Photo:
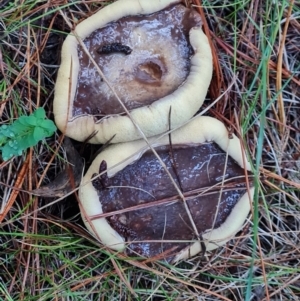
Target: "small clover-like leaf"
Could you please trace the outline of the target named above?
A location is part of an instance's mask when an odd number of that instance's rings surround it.
[[[15,123],[19,123],[23,125],[28,126],[27,119],[28,116],[20,116],[12,125],[12,127]]]
[[[34,113],[29,116],[22,116],[17,119],[13,124],[9,125],[4,125],[0,126],[0,150],[2,153],[2,157],[5,161],[16,155],[21,155],[24,150],[37,144],[41,140],[52,135],[56,131],[56,127],[53,122],[53,121],[45,119],[46,115],[44,108],[38,108]]]
[[[38,141],[35,140],[33,136],[33,132],[29,133],[31,134],[21,137],[20,136],[18,140],[17,138],[18,146],[19,144],[19,149],[24,150],[32,146],[36,145]]]
[[[0,146],[6,143],[7,139],[8,139],[7,136],[2,133],[0,129]]]
[[[27,125],[34,126],[38,125],[37,124],[37,118],[33,115],[29,115],[31,116],[26,116],[26,121]]]
[[[19,119],[15,121],[12,126],[12,130],[15,136],[18,135],[20,135],[20,133],[24,133],[24,132],[28,131],[28,125],[25,125],[20,122],[19,123]]]
[[[13,134],[11,127],[12,126],[6,125],[2,125],[0,128],[0,134],[5,137],[11,137],[12,132]]]
[[[53,121],[52,120],[48,120],[47,119],[43,120],[40,124],[40,128],[41,127],[46,130],[50,134],[48,135],[52,135],[56,130],[56,127]]]
[[[37,142],[41,140],[45,137],[45,132],[43,128],[41,127],[35,127],[33,133],[33,137],[36,141]]]
[[[46,116],[45,110],[42,108],[38,108],[33,114],[36,118],[40,119],[44,119]]]
[[[14,148],[14,147],[8,144],[5,144],[7,145],[3,145],[5,146],[0,148],[2,152],[2,156],[5,161],[10,159],[12,157],[16,155],[19,155],[19,150]]]

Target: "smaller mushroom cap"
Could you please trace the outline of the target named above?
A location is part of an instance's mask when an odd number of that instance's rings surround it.
[[[82,180],[79,192],[80,201],[84,223],[92,234],[104,244],[115,250],[125,251],[129,254],[138,254],[144,256],[155,256],[166,251],[175,251],[167,259],[175,262],[194,255],[201,251],[201,242],[194,236],[193,228],[184,210],[182,200],[178,199],[178,193],[155,156],[149,151],[145,141],[140,140],[109,146],[96,157]],[[188,205],[197,228],[202,237],[207,250],[212,250],[224,244],[240,230],[248,215],[253,194],[253,188],[247,191],[245,183],[245,170],[251,171],[250,164],[245,157],[240,140],[234,135],[230,136],[224,125],[219,121],[210,117],[197,117],[184,126],[171,133],[172,147],[170,151],[169,137],[165,136],[160,139],[152,136],[149,140],[186,196]],[[108,217],[98,217],[103,213],[109,213]],[[92,180],[100,172],[100,178]],[[178,173],[173,173],[175,165]]]
[[[201,17],[195,10],[187,8],[175,0],[119,0],[105,7],[76,26],[75,31],[77,35],[69,34],[63,44],[61,55],[61,62],[55,87],[54,106],[55,121],[59,129],[68,136],[79,141],[84,141],[91,136],[90,143],[104,143],[114,137],[111,142],[116,143],[139,139],[141,135],[118,101],[116,94],[130,112],[132,118],[147,137],[153,136],[168,130],[169,126],[168,118],[170,107],[172,107],[172,128],[178,127],[193,116],[201,106],[205,98],[212,76],[212,55],[208,40],[201,28]],[[82,41],[89,52],[89,57],[77,40]],[[110,85],[99,75],[99,67]]]

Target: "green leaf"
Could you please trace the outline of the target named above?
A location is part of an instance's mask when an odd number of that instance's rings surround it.
[[[46,116],[46,114],[44,108],[38,108],[33,114],[36,118],[40,119],[44,119]]]
[[[7,138],[7,136],[2,133],[0,128],[0,144],[1,146],[1,141],[5,141]]]
[[[53,121],[51,120],[44,120],[40,123],[40,127],[44,128],[49,134],[50,135],[51,135],[56,131],[56,127]]]
[[[19,119],[15,121],[12,126],[12,130],[15,135],[21,135],[19,134],[23,133],[27,132],[31,130],[31,126],[25,125],[19,122]]]
[[[16,122],[26,126],[28,126],[27,120],[28,116],[21,116],[13,123],[16,123]],[[11,125],[13,126],[14,124]]]
[[[44,139],[45,135],[45,130],[41,127],[35,127],[33,133],[33,137],[36,142],[40,141],[40,140]]]
[[[56,127],[53,121],[46,119],[46,114],[44,108],[38,108],[34,113],[29,116],[22,116],[17,119],[13,124],[9,125],[4,125],[0,126],[0,151],[2,152],[2,156],[4,160],[9,160],[12,156],[21,155],[23,151],[30,147],[34,146],[40,141],[47,137],[51,136],[56,130]]]
[[[36,145],[38,141],[35,140],[33,136],[33,133],[30,133],[30,135],[22,136],[24,137],[19,137],[19,139],[17,139],[17,140],[19,147],[20,150],[24,150],[32,146]]]
[[[0,128],[0,133],[2,137],[6,137],[10,138],[14,136],[14,132],[12,130],[10,125],[2,125]]]
[[[27,119],[25,120],[28,125],[35,126],[37,125],[37,118],[33,115],[29,115],[31,116],[23,116]]]
[[[0,146],[4,145],[6,143],[7,139],[8,138],[0,135]]]
[[[10,159],[11,157],[22,154],[19,149],[16,145],[15,143],[10,143],[12,144],[7,143],[2,147],[0,149],[2,152],[2,156],[4,161],[6,161]]]

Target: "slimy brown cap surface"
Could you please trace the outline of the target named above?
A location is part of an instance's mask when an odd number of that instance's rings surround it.
[[[149,15],[141,15],[125,17],[93,32],[90,36],[84,39],[84,43],[106,77],[129,110],[148,105],[173,92],[183,83],[188,75],[190,67],[190,57],[193,53],[188,37],[190,29],[195,26],[201,26],[200,16],[193,10],[188,9],[180,4]],[[78,77],[77,89],[73,107],[73,115],[92,114],[101,116],[124,113],[122,109],[110,88],[102,79],[84,51],[78,45],[80,70]],[[129,54],[121,52],[101,53],[102,48],[117,43],[132,49]]]
[[[196,238],[192,225],[181,200],[177,197],[177,193],[165,171],[152,152],[148,151],[138,160],[132,164],[127,166],[112,177],[102,176],[100,180],[94,180],[93,185],[97,189],[100,202],[104,213],[113,212],[135,206],[154,204],[150,207],[117,214],[106,218],[110,224],[128,243],[127,254],[151,257],[172,250],[172,255],[187,247]],[[158,153],[186,197],[188,206],[199,233],[203,234],[207,230],[217,228],[222,225],[234,207],[246,190],[244,170],[230,157],[226,157],[226,153],[220,149],[216,143],[208,142],[200,145],[173,145],[173,151],[167,146],[157,148]],[[227,170],[223,170],[227,160]],[[172,259],[171,254],[168,259]]]
[[[201,17],[195,10],[190,10],[181,5],[179,0],[119,0],[108,5],[78,24],[66,38],[62,46],[60,67],[58,71],[53,104],[53,110],[57,126],[64,134],[76,140],[83,141],[92,136],[89,140],[90,143],[116,143],[137,140],[143,136],[150,137],[166,132],[170,128],[169,115],[170,107],[172,107],[171,128],[177,128],[191,118],[199,109],[203,103],[212,77],[212,54],[209,42],[201,28]],[[116,94],[130,111],[130,117],[121,109],[115,97]],[[151,20],[155,14],[165,14],[155,20]],[[100,30],[107,31],[107,35],[96,35]],[[167,13],[162,12],[167,8]],[[183,37],[182,42],[178,37]]]

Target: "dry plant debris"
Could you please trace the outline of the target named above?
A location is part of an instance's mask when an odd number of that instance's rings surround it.
[[[1,208],[10,208],[0,225],[0,298],[10,300],[159,300],[300,300],[300,204],[299,181],[300,135],[299,72],[300,68],[299,47],[300,43],[299,2],[274,0],[226,1],[184,1],[197,7],[206,20],[204,28],[212,43],[214,60],[214,76],[204,109],[221,95],[220,100],[205,113],[221,120],[233,132],[242,138],[248,147],[247,151],[254,162],[253,169],[256,191],[248,227],[224,247],[208,254],[204,263],[199,255],[174,267],[154,259],[142,262],[129,259],[118,253],[111,253],[89,236],[83,228],[78,213],[76,193],[66,199],[51,201],[35,196],[31,192],[54,179],[64,168],[67,158],[62,143],[63,137],[58,134],[28,151],[24,156],[0,163],[0,196]],[[47,1],[23,0],[16,7],[12,1],[1,1],[0,9],[0,123],[8,123],[24,114],[28,115],[42,105],[46,108],[48,118],[53,119],[52,110],[53,90],[62,42],[70,30],[65,19],[74,26],[106,5],[109,1]],[[76,145],[82,156],[88,159],[96,152],[95,147]]]

